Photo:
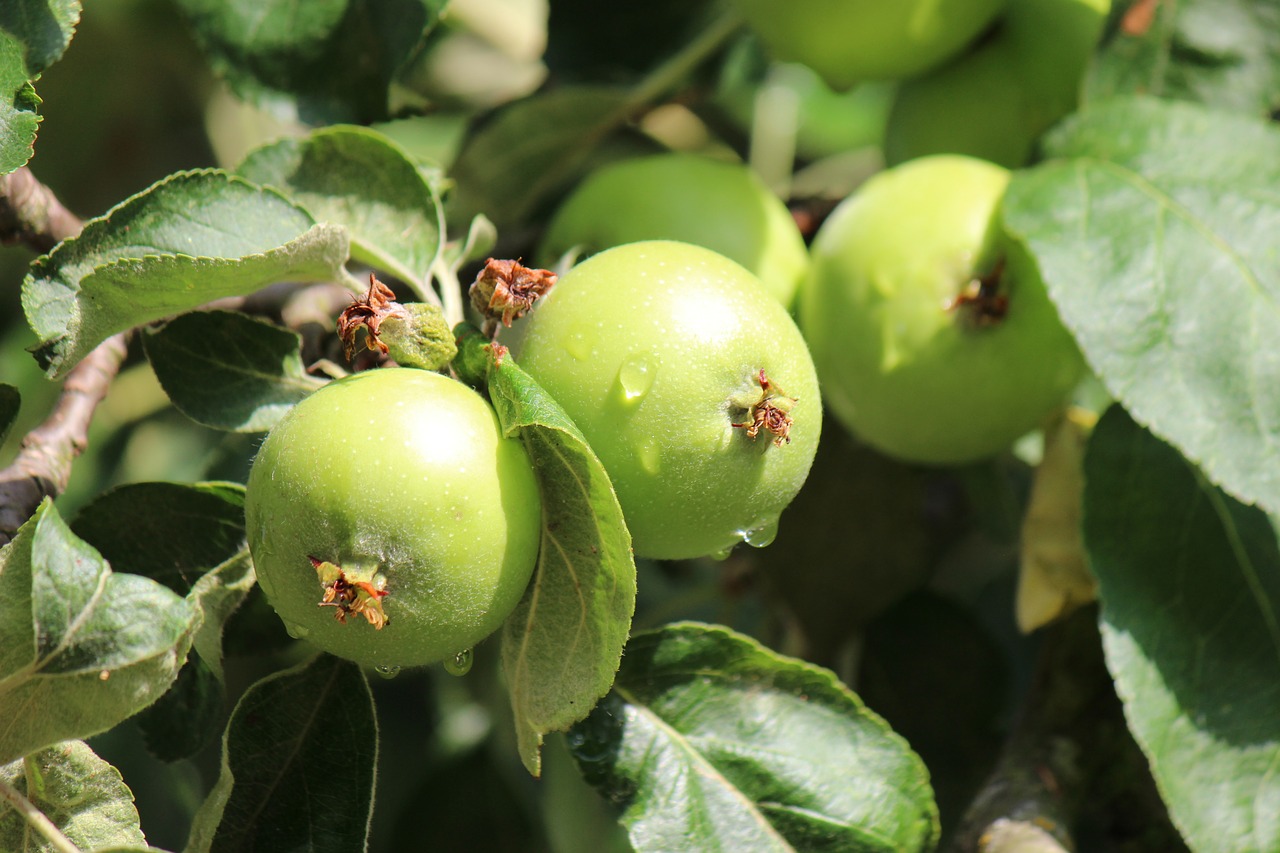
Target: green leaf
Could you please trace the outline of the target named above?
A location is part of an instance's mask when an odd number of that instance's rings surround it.
[[[924,765],[898,736],[827,670],[774,653],[750,639],[718,626],[681,623],[631,638],[612,694],[569,734],[569,744],[587,780],[625,808],[621,819],[637,852],[685,849],[749,851],[931,851],[939,836],[938,816]]]
[[[217,298],[248,294],[269,283],[287,280],[317,281],[337,279],[348,254],[348,238],[342,226],[313,223],[311,217],[276,193],[214,169],[173,175],[86,224],[81,234],[36,261],[23,284],[22,302],[29,323],[41,342],[34,354],[51,376],[60,376],[99,343],[118,331],[191,309]]]
[[[37,76],[60,58],[70,42],[81,14],[81,0],[6,0],[0,7],[0,30],[15,38],[23,45],[24,60],[30,78]]]
[[[420,46],[427,32],[434,26],[447,0],[310,0],[304,4],[288,0],[179,0],[178,6],[186,13],[212,63],[242,98],[286,110],[308,123],[329,124],[340,122],[368,123],[388,117],[388,87],[398,71]]]
[[[1280,627],[1280,550],[1267,515],[1233,500],[1208,483],[1177,451],[1145,432],[1116,406],[1099,421],[1087,450],[1084,534],[1092,566],[1099,580],[1104,647],[1132,732],[1145,753],[1174,823],[1194,850],[1239,853],[1280,850]]]
[[[72,36],[81,11],[79,0],[7,0],[0,4],[0,175],[11,173],[26,164],[31,158],[40,117],[39,112],[41,101],[31,84],[44,70],[61,56]]]
[[[8,174],[25,165],[33,155],[35,138],[40,120],[39,107],[41,102],[30,83],[30,76],[25,65],[23,44],[11,34],[0,30],[0,175]]]
[[[246,692],[233,714],[224,737],[221,776],[195,819],[186,853],[216,850],[294,850],[341,853],[365,849],[372,810],[378,739],[372,694],[359,666],[324,654],[296,667],[261,680]]]
[[[192,650],[173,684],[165,694],[134,718],[142,733],[149,753],[162,761],[173,762],[193,757],[207,746],[218,733],[226,700],[226,693],[223,683],[198,653]]]
[[[126,485],[100,495],[79,513],[71,530],[91,544],[113,565],[154,579],[186,598],[201,616],[190,656],[171,689],[138,718],[152,754],[170,762],[194,754],[212,737],[221,718],[223,703],[222,631],[226,622],[247,596],[255,580],[245,541],[243,486],[227,483],[176,484],[159,482]]]
[[[0,382],[0,447],[4,443],[17,418],[20,408],[21,399],[19,390],[11,385]]]
[[[542,537],[537,567],[530,587],[502,628],[502,660],[512,704],[521,759],[532,775],[540,774],[540,747],[545,733],[565,730],[584,717],[611,686],[628,635],[635,604],[636,574],[630,536],[608,475],[580,432],[558,404],[507,355],[495,360],[477,331],[459,326],[463,360],[486,368],[488,393],[506,435],[522,437],[539,479],[543,509]]]
[[[320,221],[339,223],[350,229],[353,258],[423,288],[440,247],[442,213],[437,195],[410,157],[392,140],[368,128],[347,126],[319,129],[304,139],[284,139],[251,152],[236,172],[255,183],[279,189]]]
[[[600,87],[562,87],[506,106],[469,138],[450,172],[457,184],[456,193],[450,200],[450,221],[466,221],[481,213],[490,217],[500,229],[523,221],[588,167],[594,150],[628,119],[626,90]]]
[[[1154,16],[1150,25],[1138,33],[1119,28],[1103,47],[1086,81],[1086,99],[1091,102],[1118,95],[1137,94],[1200,102],[1216,109],[1244,113],[1263,119],[1280,104],[1280,7],[1276,0],[1181,0],[1175,3],[1150,3]]]
[[[46,748],[0,767],[0,780],[26,797],[77,847],[86,850],[105,846],[146,845],[131,792],[116,769],[98,756],[82,741],[70,740]],[[30,826],[16,811],[0,806],[0,851],[44,851],[52,849],[42,839],[37,840]]]
[[[206,573],[245,550],[244,486],[217,482],[192,484],[151,482],[125,485],[103,493],[83,508],[71,524],[72,531],[99,551],[105,559],[120,570],[149,577],[181,595],[187,595]]]
[[[114,572],[91,546],[74,536],[48,500],[0,552],[0,761],[7,762],[58,741],[102,732],[150,704],[168,688],[185,658],[197,617],[192,605],[151,579]]]
[[[1209,478],[1239,498],[1280,512],[1280,466],[1258,463],[1273,458],[1280,435],[1280,260],[1274,237],[1280,229],[1280,131],[1273,126],[1180,103],[1127,98],[1090,109],[1059,128],[1047,141],[1051,161],[1015,175],[1004,201],[1004,219],[1011,232],[1030,246],[1062,317],[1107,389],[1135,418],[1199,464]]]
[[[421,169],[429,175],[436,174],[439,181],[438,170],[452,164],[461,148],[469,117],[463,113],[436,112],[429,115],[410,116],[373,125],[373,129],[390,139],[400,146]]]
[[[301,358],[299,335],[291,330],[235,312],[213,311],[183,314],[157,329],[148,329],[143,337],[144,349],[162,387],[179,410],[194,421],[213,428],[241,432],[264,432],[272,427],[298,402],[327,381],[307,374]]]
[[[186,598],[199,612],[200,620],[187,661],[171,688],[158,700],[139,715],[137,721],[146,739],[148,750],[163,761],[174,761],[195,755],[212,739],[222,718],[225,699],[223,656],[223,633],[228,620],[238,610],[254,587],[256,578],[247,547],[204,575],[192,588]]]

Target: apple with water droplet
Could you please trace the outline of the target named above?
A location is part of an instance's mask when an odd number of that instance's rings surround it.
[[[671,241],[644,241],[605,250],[571,269],[504,340],[519,364],[555,398],[577,424],[611,477],[638,555],[671,560],[723,553],[737,543],[768,544],[779,516],[807,477],[820,435],[822,411],[815,372],[804,341],[786,309],[743,267],[709,249]]]

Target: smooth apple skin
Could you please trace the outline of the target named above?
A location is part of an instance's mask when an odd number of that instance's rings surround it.
[[[497,629],[518,603],[535,565],[541,533],[541,505],[537,482],[523,443],[503,436],[492,408],[475,391],[441,374],[409,368],[371,370],[332,382],[299,403],[268,435],[256,456],[246,488],[246,518],[250,550],[261,589],[292,633],[333,654],[368,665],[395,667],[434,663],[468,649]],[[356,614],[339,623],[332,607],[319,607],[323,590],[310,556],[353,570],[377,571],[386,578],[386,626],[378,631]]]
[[[764,545],[782,512],[805,481],[818,444],[822,420],[821,400],[809,352],[791,316],[745,268],[705,248],[671,241],[649,241],[624,245],[599,253],[566,273],[532,313],[502,338],[519,364],[557,400],[584,434],[613,481],[638,557],[680,559],[719,554],[743,541]],[[759,371],[794,400],[790,441],[777,446],[767,431],[751,438],[738,424],[747,416],[733,401],[758,390]]]
[[[999,229],[998,207],[1011,174],[1007,170],[978,159],[949,155],[921,158],[876,175],[835,210],[814,239],[812,271],[801,292],[798,316],[816,365],[827,406],[858,437],[887,454],[909,461],[956,465],[994,455],[1037,426],[1062,403],[1083,375],[1083,360],[1047,294],[1032,257]],[[1003,258],[1002,286],[1008,294],[1007,314],[996,322],[980,323],[953,301],[974,279],[992,271]]]
[[[832,87],[842,90],[864,80],[896,80],[918,75],[963,51],[996,17],[1009,0],[735,0],[750,25],[780,60],[803,62],[821,75]]]
[[[803,238],[786,206],[748,166],[685,153],[671,153],[642,157],[611,164],[593,173],[571,193],[554,215],[540,245],[539,260],[544,265],[552,265],[563,254],[577,247],[588,254],[627,243],[658,239],[674,240],[704,246],[735,261],[754,273],[781,304],[789,306],[808,266],[808,253]]]

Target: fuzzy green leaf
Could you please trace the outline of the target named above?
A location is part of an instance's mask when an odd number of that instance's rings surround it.
[[[372,810],[378,740],[372,693],[358,665],[323,654],[289,670],[268,676],[249,689],[237,705],[224,736],[221,776],[194,821],[186,853],[231,850],[308,850],[314,853],[341,853],[365,849]]]
[[[1094,431],[1087,451],[1084,532],[1090,561],[1099,583],[1105,650],[1130,727],[1147,756],[1174,823],[1194,850],[1242,853],[1280,850],[1280,685],[1280,552],[1271,523],[1262,511],[1238,503],[1207,482],[1178,452],[1144,431],[1118,405],[1107,412]]]
[[[339,223],[347,227],[352,237],[352,257],[420,287],[427,283],[430,268],[440,249],[442,215],[435,191],[406,153],[390,139],[368,128],[347,126],[319,129],[304,139],[284,139],[251,152],[236,172],[257,184],[277,188],[308,211],[318,221]]]
[[[58,741],[95,734],[111,727],[155,701],[173,681],[185,657],[196,622],[195,607],[153,580],[135,575],[115,573],[93,548],[73,534],[47,500],[0,552],[0,761],[7,762]]]
[[[698,850],[769,851],[931,851],[939,836],[938,815],[924,764],[891,729],[828,671],[772,652],[748,638],[718,626],[682,623],[635,635],[628,644],[613,692],[567,738],[585,778],[624,809],[621,819],[637,851]]]
[[[1280,129],[1255,120],[1210,112],[1191,104],[1127,98],[1090,109],[1059,128],[1046,142],[1051,161],[1015,175],[1004,201],[1005,224],[1034,254],[1054,302],[1095,372],[1135,418],[1196,462],[1210,479],[1241,499],[1280,512],[1280,466],[1258,462],[1274,458],[1280,439],[1280,255],[1275,250],[1275,235],[1280,232]]]
[[[167,761],[194,755],[215,733],[223,708],[222,634],[225,623],[244,600],[256,580],[245,542],[243,486],[226,483],[142,483],[123,486],[102,494],[83,509],[72,524],[72,531],[94,546],[115,566],[156,580],[188,599],[201,617],[189,658],[171,689],[137,719],[152,753]]]
[[[1137,94],[1199,102],[1217,109],[1265,117],[1280,104],[1280,3],[1275,0],[1180,0],[1175,3],[1151,3],[1146,7],[1154,15],[1145,29],[1119,27],[1101,50],[1086,81],[1086,97],[1091,102],[1118,95]]]
[[[30,77],[34,78],[59,59],[69,44],[81,14],[81,0],[6,0],[0,7],[0,29],[18,40],[24,47],[24,60]]]
[[[22,302],[28,321],[41,343],[34,354],[51,376],[61,376],[102,340],[127,328],[195,308],[211,300],[250,293],[272,282],[291,280],[316,281],[338,278],[348,253],[348,236],[341,226],[314,223],[309,215],[276,193],[219,171],[207,170],[173,175],[86,224],[80,236],[64,242],[34,263],[23,285]]]
[[[143,338],[146,353],[163,388],[178,409],[197,423],[217,429],[244,432],[262,432],[270,429],[297,403],[327,381],[307,374],[301,358],[299,334],[276,325],[235,312],[214,311],[183,314],[157,329],[149,329]]]
[[[490,399],[505,433],[522,437],[538,475],[543,505],[542,537],[538,562],[530,587],[502,628],[502,660],[512,704],[521,758],[531,774],[540,775],[540,748],[544,734],[564,730],[584,717],[612,684],[628,634],[635,604],[636,572],[629,533],[609,477],[583,436],[557,403],[507,355],[496,360],[476,330],[470,329],[459,333],[464,362],[483,368]]]
[[[78,848],[85,850],[122,845],[146,845],[131,792],[116,769],[98,756],[83,741],[71,740],[46,748],[0,767],[0,780],[25,796]],[[12,853],[43,853],[52,849],[44,839],[36,835],[20,814],[0,804],[0,849]]]
[[[40,100],[31,85],[24,59],[24,44],[10,33],[0,30],[0,175],[11,173],[26,164],[33,154],[35,137],[40,120],[39,110]]]
[[[305,4],[287,0],[179,0],[178,6],[186,13],[213,64],[242,98],[289,111],[308,123],[329,124],[344,121],[366,123],[388,117],[388,86],[404,63],[411,57],[436,22],[447,0],[309,0]]]

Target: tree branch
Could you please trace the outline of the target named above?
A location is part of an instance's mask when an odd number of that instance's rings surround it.
[[[1142,837],[1144,849],[1186,851],[1186,847],[1170,822],[1152,780],[1146,760],[1128,732],[1122,708],[1104,661],[1096,607],[1083,607],[1065,619],[1046,628],[1033,680],[1019,718],[995,769],[961,821],[948,849],[953,853],[1005,853],[1009,851],[1056,853],[1077,849],[1072,833],[1087,826],[1121,848],[1127,839]]]
[[[0,544],[9,541],[17,530],[32,514],[46,496],[55,497],[64,491],[69,480],[73,461],[87,446],[89,425],[96,407],[105,396],[126,355],[128,333],[120,333],[109,338],[92,351],[68,374],[52,411],[47,418],[24,438],[20,452],[12,463],[0,472]]]
[[[0,473],[0,545],[10,540],[20,525],[30,517],[43,499],[61,494],[68,484],[73,460],[87,446],[89,425],[97,405],[103,399],[126,354],[127,332],[111,337],[98,346],[67,375],[57,401],[48,417],[25,437],[16,459]],[[21,241],[37,251],[47,251],[60,242],[79,233],[83,223],[63,206],[48,188],[38,182],[26,168],[0,177],[0,240],[9,243]]]
[[[50,190],[34,178],[28,168],[24,167],[0,177],[0,241],[6,244],[23,243],[41,254],[48,252],[58,243],[79,233],[83,223],[62,205]]]

